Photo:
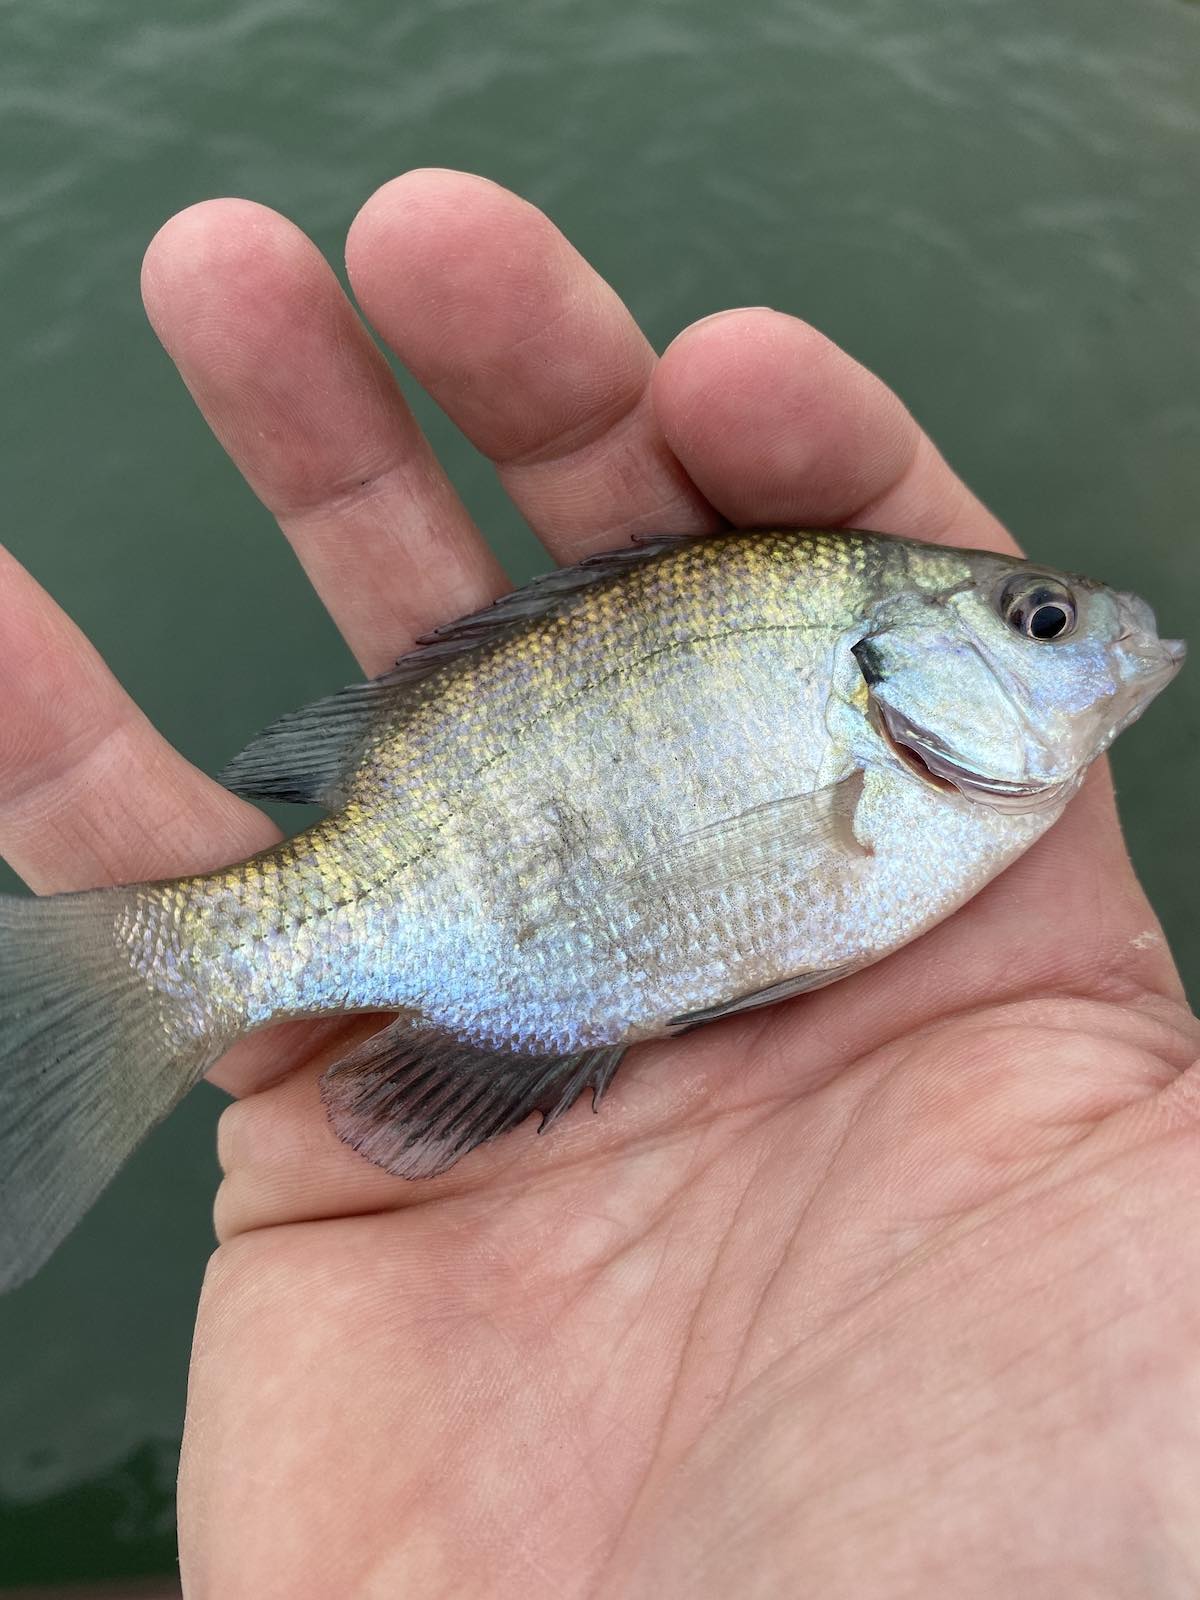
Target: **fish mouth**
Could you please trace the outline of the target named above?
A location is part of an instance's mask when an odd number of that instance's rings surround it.
[[[935,747],[931,738],[901,714],[870,696],[870,721],[889,748],[904,766],[928,786],[944,794],[957,794],[974,803],[981,803],[1004,813],[1026,813],[1043,811],[1060,804],[1079,786],[1081,774],[1050,784],[1021,782],[996,778],[971,771]]]

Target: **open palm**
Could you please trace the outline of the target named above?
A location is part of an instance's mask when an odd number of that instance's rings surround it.
[[[403,1184],[354,1157],[328,1130],[315,1085],[348,1028],[282,1028],[240,1047],[214,1075],[241,1097],[223,1117],[219,1236],[199,1313],[180,1499],[181,1554],[188,1595],[221,1597],[570,1596],[1185,1596],[1200,1584],[1200,1127],[1191,1064],[1200,1045],[1157,925],[1129,869],[1104,772],[1097,770],[1053,832],[963,912],[884,964],[817,995],[630,1054],[598,1118],[579,1108],[540,1141],[530,1123],[432,1182]],[[883,385],[800,321],[762,309],[727,313],[690,329],[657,361],[623,306],[537,210],[479,178],[419,171],[377,192],[353,225],[347,255],[356,296],[382,338],[482,451],[556,559],[570,561],[643,532],[848,523],[963,544],[1012,547]],[[311,242],[263,207],[220,200],[174,217],[150,247],[143,284],[151,318],[215,431],[278,520],[367,672],[380,671],[420,633],[493,598],[504,579],[418,431],[383,361]],[[201,870],[269,843],[271,825],[165,747],[54,605],[6,558],[1,623],[0,846],[39,892]]]

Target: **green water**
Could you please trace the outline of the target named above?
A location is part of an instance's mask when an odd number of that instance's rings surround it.
[[[234,192],[273,204],[303,224],[336,261],[349,218],[375,185],[412,164],[457,165],[488,173],[543,204],[621,291],[656,342],[723,303],[767,303],[809,316],[897,386],[964,475],[1038,554],[1137,588],[1157,602],[1165,632],[1198,636],[1200,572],[1194,523],[1200,484],[1198,134],[1200,10],[1176,0],[713,0],[437,0],[423,4],[302,0],[0,0],[0,346],[4,538],[97,642],[123,681],[188,757],[213,770],[270,716],[345,680],[350,660],[267,518],[213,444],[142,319],[136,281],[143,246],[166,215],[201,196]],[[209,1244],[217,1092],[202,1089],[158,1132],[47,1271],[0,1307],[0,1584],[169,1570],[173,1551],[171,1480],[180,1430],[192,1309]],[[1195,823],[1200,766],[1200,664],[1118,746],[1116,765],[1132,848],[1196,992],[1200,992]],[[518,577],[537,565],[531,542],[474,452],[429,420],[452,476]]]

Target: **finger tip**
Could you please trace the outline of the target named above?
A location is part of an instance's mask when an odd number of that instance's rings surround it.
[[[841,354],[824,335],[804,321],[766,307],[733,308],[701,319],[682,330],[662,353],[655,376],[655,398],[663,418],[686,426],[700,408],[707,412],[715,403],[723,410],[740,409],[747,403],[759,404],[765,392],[786,381],[788,402],[803,401],[820,387],[832,353]]]
[[[422,166],[405,170],[381,184],[360,207],[356,220],[369,215],[378,208],[399,205],[459,204],[465,199],[485,200],[492,199],[509,206],[518,206],[526,204],[517,194],[486,175],[462,169],[434,166]]]
[[[444,406],[475,445],[496,462],[509,463],[581,435],[584,424],[603,437],[608,419],[628,415],[644,391],[652,359],[650,347],[610,286],[594,272],[551,220],[528,201],[478,174],[424,167],[401,175],[378,189],[355,218],[347,237],[346,267],[360,309],[412,375]]]
[[[266,278],[276,285],[281,272],[292,278],[325,266],[312,244],[297,226],[268,206],[238,196],[202,200],[171,216],[155,233],[143,256],[141,282],[144,305],[156,330],[186,300],[207,300],[214,294],[228,296],[231,290],[253,290]]]
[[[157,229],[146,249],[143,260],[143,270],[155,276],[178,265],[207,259],[214,249],[222,250],[231,237],[242,242],[259,234],[265,221],[285,222],[282,217],[259,203],[237,197],[213,197],[195,203],[173,214]]]
[[[711,499],[715,496],[725,512],[746,525],[799,517],[834,521],[855,494],[863,445],[857,418],[862,409],[862,383],[868,376],[823,335],[806,322],[762,306],[730,310],[684,328],[663,354],[652,382],[655,411],[666,440]],[[871,424],[876,431],[887,418],[880,415]]]
[[[386,315],[397,306],[414,307],[435,315],[444,309],[452,315],[460,302],[475,306],[482,292],[503,284],[505,302],[534,303],[569,275],[574,253],[555,225],[534,205],[486,177],[447,169],[422,168],[400,175],[378,189],[358,212],[347,234],[345,266],[353,290],[369,316]],[[476,327],[477,336],[485,338],[490,329]]]

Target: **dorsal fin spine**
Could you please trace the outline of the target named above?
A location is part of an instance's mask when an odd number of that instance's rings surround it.
[[[392,701],[405,698],[412,687],[459,657],[488,648],[522,624],[546,617],[576,594],[692,540],[691,535],[666,535],[640,541],[626,548],[594,555],[574,566],[553,571],[504,596],[485,608],[434,630],[379,677],[351,685],[277,719],[253,739],[219,775],[220,783],[248,799],[336,806],[346,799],[348,781],[357,769],[375,723]]]

